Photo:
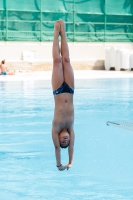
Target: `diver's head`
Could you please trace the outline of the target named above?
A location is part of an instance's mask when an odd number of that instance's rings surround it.
[[[65,129],[64,129],[60,132],[59,137],[60,147],[63,148],[67,148],[69,146],[70,140],[70,136],[67,130]]]

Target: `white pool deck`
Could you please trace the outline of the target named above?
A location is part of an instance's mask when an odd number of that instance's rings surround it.
[[[95,79],[116,78],[133,78],[133,71],[115,71],[93,70],[76,70],[75,72],[74,70],[74,75],[75,79]],[[0,82],[7,81],[26,81],[43,80],[51,80],[52,71],[39,71],[35,72],[22,72],[17,73],[14,75],[9,75],[3,76],[5,75],[0,75]]]

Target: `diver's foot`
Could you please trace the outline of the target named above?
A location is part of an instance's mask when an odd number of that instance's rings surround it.
[[[54,33],[55,35],[59,35],[61,30],[60,22],[61,21],[57,20],[54,25]]]
[[[61,26],[60,34],[61,36],[65,35],[65,24],[63,20],[59,20],[60,22],[60,28]]]

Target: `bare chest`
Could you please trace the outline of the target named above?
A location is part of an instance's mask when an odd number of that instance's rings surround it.
[[[74,111],[72,95],[64,94],[60,94],[62,95],[57,95],[57,97],[55,99],[55,104],[54,117],[54,121],[53,119],[54,126],[56,126],[58,130],[61,130],[65,128],[66,129],[71,129],[72,126],[73,128],[74,116]]]
[[[73,121],[69,121],[61,120],[63,121],[58,121],[54,119],[53,122],[53,126],[56,131],[56,132],[60,133],[63,129],[66,129],[70,131],[72,128],[73,130]]]

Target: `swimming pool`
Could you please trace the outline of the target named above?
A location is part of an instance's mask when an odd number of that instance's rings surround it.
[[[75,151],[73,167],[68,171],[59,172],[55,166],[54,146],[51,137],[51,123],[53,116],[54,103],[50,81],[32,81],[0,82],[0,199],[4,200],[8,199],[13,200],[19,199],[28,200],[32,199],[55,200],[75,200],[117,199],[133,199],[133,180],[132,176],[133,172],[133,132],[106,126],[106,121],[121,120],[129,120],[133,119],[133,79],[128,78],[124,79],[106,79],[76,80],[76,88],[74,97],[75,105],[75,133],[76,137],[75,144]],[[67,165],[67,150],[62,150],[62,163]]]

